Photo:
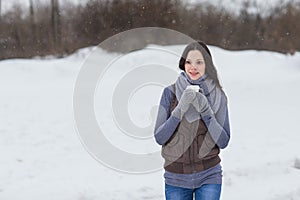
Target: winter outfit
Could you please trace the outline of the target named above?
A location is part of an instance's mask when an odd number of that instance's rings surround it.
[[[225,148],[229,142],[230,136],[230,131],[228,115],[227,100],[225,94],[217,87],[212,79],[206,73],[197,80],[191,80],[185,72],[182,72],[175,83],[165,88],[161,98],[155,129],[155,138],[158,144],[162,145],[162,156],[165,160],[164,168],[165,174],[166,191],[177,187],[184,189],[196,189],[206,184],[222,184],[222,171],[219,154],[221,148]],[[190,85],[199,85],[201,92],[195,92],[190,89],[185,89]]]

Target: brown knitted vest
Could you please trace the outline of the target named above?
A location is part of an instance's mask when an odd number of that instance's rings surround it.
[[[206,155],[201,155],[199,152],[201,145],[208,145],[203,143],[204,139],[208,133],[208,131],[202,119],[190,123],[183,117],[182,121],[180,122],[171,138],[162,146],[162,156],[165,160],[164,168],[167,171],[175,173],[186,174],[198,172],[212,167],[219,163],[221,160],[218,155],[220,150],[216,144]],[[170,109],[170,113],[177,106],[178,102],[174,91],[174,93]],[[208,141],[213,142],[213,140],[211,139]]]

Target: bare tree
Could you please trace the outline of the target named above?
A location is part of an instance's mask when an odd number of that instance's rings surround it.
[[[33,5],[33,1],[31,0],[29,0],[30,6],[30,20],[31,26],[32,38],[32,42],[36,43],[35,42],[37,38],[36,29],[35,15]]]
[[[60,18],[59,5],[58,0],[51,0],[51,14],[52,30],[53,40],[54,46],[56,49],[61,47],[61,33]]]
[[[2,2],[1,0],[0,1],[0,21],[1,19],[1,14],[2,16],[1,10],[2,6],[1,8]]]

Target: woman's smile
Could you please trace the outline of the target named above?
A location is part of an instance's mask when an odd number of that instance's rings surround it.
[[[191,72],[188,72],[193,76],[195,76],[199,74],[199,72],[195,71]]]

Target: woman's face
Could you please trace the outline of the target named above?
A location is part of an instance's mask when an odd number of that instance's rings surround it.
[[[205,72],[205,62],[202,53],[198,50],[192,50],[188,52],[187,57],[185,63],[185,70],[186,74],[190,77],[191,80],[196,80],[200,78]]]

